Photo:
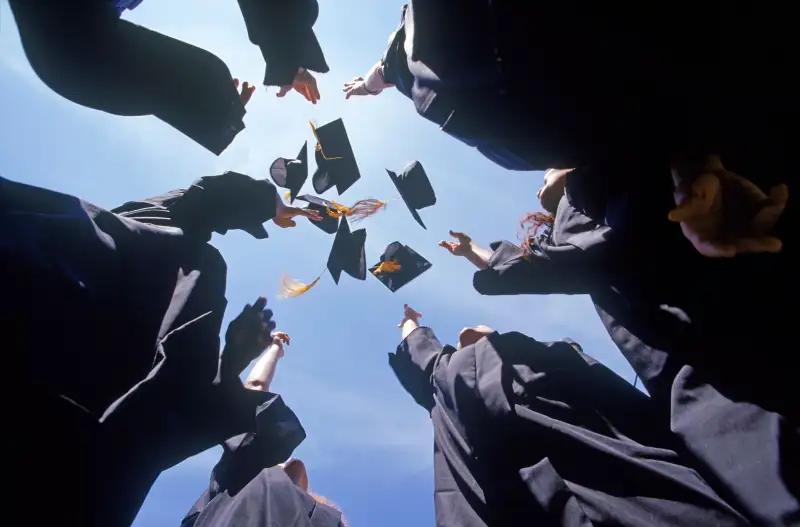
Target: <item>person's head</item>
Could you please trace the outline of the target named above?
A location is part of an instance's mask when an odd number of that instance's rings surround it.
[[[543,185],[538,191],[537,196],[540,201],[542,208],[551,214],[555,215],[560,201],[565,192],[566,178],[567,174],[575,169],[554,169],[550,168],[545,172]]]
[[[309,490],[309,481],[305,463],[301,460],[296,458],[292,458],[285,463],[279,465],[284,471],[294,484],[306,492],[316,501],[333,508],[341,513],[339,507],[326,498],[315,494]],[[342,525],[347,526],[346,520],[342,516]]]
[[[458,345],[458,349],[474,344],[484,337],[494,333],[493,329],[484,325],[479,325],[475,327],[467,328],[462,329],[459,334]]]

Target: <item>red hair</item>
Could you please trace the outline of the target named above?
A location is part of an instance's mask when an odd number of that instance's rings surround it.
[[[520,236],[523,241],[521,245],[524,249],[528,250],[531,242],[532,242],[543,226],[548,227],[552,227],[555,219],[553,215],[545,212],[534,212],[532,213],[527,213],[520,223],[521,232]]]

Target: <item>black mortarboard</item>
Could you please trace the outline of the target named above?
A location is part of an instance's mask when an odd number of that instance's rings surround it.
[[[317,194],[323,194],[335,185],[340,196],[342,194],[361,178],[359,169],[342,119],[338,119],[317,128],[312,125],[317,143],[315,150],[315,157],[317,168],[312,179],[314,189]]]
[[[270,175],[274,183],[279,187],[288,189],[290,192],[290,203],[293,203],[305,182],[308,176],[307,147],[305,142],[296,159],[280,158],[276,159],[272,164],[270,168]]]
[[[390,291],[395,292],[402,287],[429,269],[433,265],[411,248],[399,242],[393,242],[386,249],[380,259],[380,263],[370,268],[370,272],[384,284]]]
[[[337,285],[342,271],[354,278],[363,281],[366,277],[365,243],[366,237],[366,229],[361,229],[351,232],[346,218],[342,216],[327,263],[327,268]]]
[[[312,195],[305,194],[297,197],[298,200],[307,202],[309,204],[308,208],[319,212],[323,220],[310,222],[328,234],[333,234],[337,232],[339,222],[338,218],[328,214],[329,211],[337,210],[332,202]]]
[[[426,228],[417,210],[431,206],[436,203],[436,196],[426,173],[422,165],[418,161],[414,161],[403,170],[399,175],[387,169],[390,178],[397,188],[403,200],[409,209],[415,220],[424,228]]]

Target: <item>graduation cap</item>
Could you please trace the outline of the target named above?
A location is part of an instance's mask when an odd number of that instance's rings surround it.
[[[393,242],[386,249],[380,259],[379,263],[370,268],[370,272],[384,284],[390,291],[395,292],[402,287],[429,269],[433,265],[411,248],[399,242]]]
[[[366,229],[361,229],[351,232],[346,217],[342,217],[339,221],[337,232],[328,258],[326,271],[330,273],[334,281],[338,285],[342,271],[354,278],[362,281],[366,279],[366,268],[365,251]],[[309,284],[304,284],[284,275],[280,295],[283,298],[299,296],[305,293],[318,283],[325,271]]]
[[[314,196],[306,194],[306,195],[296,196],[298,200],[308,203],[308,208],[319,212],[322,219],[321,221],[311,221],[312,224],[329,234],[337,233],[340,216],[328,213],[337,209],[333,202]]]
[[[403,170],[399,175],[387,169],[390,178],[397,188],[401,197],[409,209],[415,220],[424,228],[426,228],[417,210],[431,206],[436,203],[436,196],[426,173],[420,162],[414,161]]]
[[[270,175],[274,183],[278,186],[289,190],[289,197],[290,203],[293,203],[306,180],[308,176],[307,149],[307,141],[302,147],[296,159],[279,158],[274,161],[270,168]]]
[[[352,224],[356,224],[386,207],[388,202],[372,198],[359,200],[351,206],[345,206],[334,201],[330,201],[322,198],[309,195],[305,195],[297,198],[312,204],[309,208],[319,211],[323,217],[323,222],[316,222],[314,223],[327,232],[332,233],[336,232],[338,223],[324,225],[328,217],[333,218],[337,220],[342,217],[346,217]]]
[[[317,168],[312,178],[314,190],[318,194],[322,194],[335,186],[339,195],[342,194],[361,178],[359,169],[342,119],[338,119],[317,128],[312,121],[311,126],[317,142],[315,150],[315,157]]]

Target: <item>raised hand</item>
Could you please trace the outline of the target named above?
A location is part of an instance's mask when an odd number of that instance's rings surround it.
[[[281,86],[276,96],[283,98],[289,91],[294,90],[304,96],[306,100],[315,105],[321,97],[318,89],[317,82],[313,75],[305,69],[300,68],[293,81],[290,85]]]
[[[256,88],[254,85],[250,85],[249,82],[245,81],[242,86],[240,94],[240,100],[245,107],[249,102]],[[234,78],[234,86],[238,91],[240,82],[238,78]]]
[[[313,221],[321,221],[322,219],[319,212],[309,208],[301,208],[284,205],[279,199],[276,209],[276,214],[272,221],[281,228],[288,228],[296,226],[296,222],[293,218],[298,217],[298,216],[307,218]]]
[[[675,167],[672,172],[675,188],[674,194],[676,206],[668,215],[671,221],[680,223],[683,234],[702,255],[709,257],[732,257],[741,253],[781,252],[783,242],[770,234],[785,208],[788,198],[788,187],[783,184],[773,187],[768,195],[747,179],[726,170],[717,156],[709,156],[703,167],[692,174],[691,170]]]
[[[344,84],[343,93],[344,91],[346,100],[353,96],[364,96],[368,95],[375,94],[375,92],[370,92],[365,85],[365,81],[363,77],[355,77],[353,80]]]
[[[472,249],[472,240],[468,235],[459,232],[449,231],[451,237],[455,238],[456,242],[443,240],[439,242],[439,246],[445,248],[452,254],[458,256],[464,256],[470,253]]]
[[[407,304],[404,304],[404,313],[403,318],[399,324],[398,323],[398,328],[402,328],[406,321],[418,322],[419,318],[422,318],[422,314],[418,312],[411,307]]]
[[[259,356],[273,341],[271,333],[277,327],[272,319],[273,315],[272,310],[266,308],[267,302],[266,297],[259,297],[253,305],[247,304],[240,315],[230,323],[225,335],[226,344],[222,359],[227,366],[228,371],[235,371],[237,375],[253,360]]]
[[[278,358],[282,358],[284,355],[284,345],[290,345],[290,337],[287,333],[279,331],[272,332],[272,344],[277,350],[277,354]]]

